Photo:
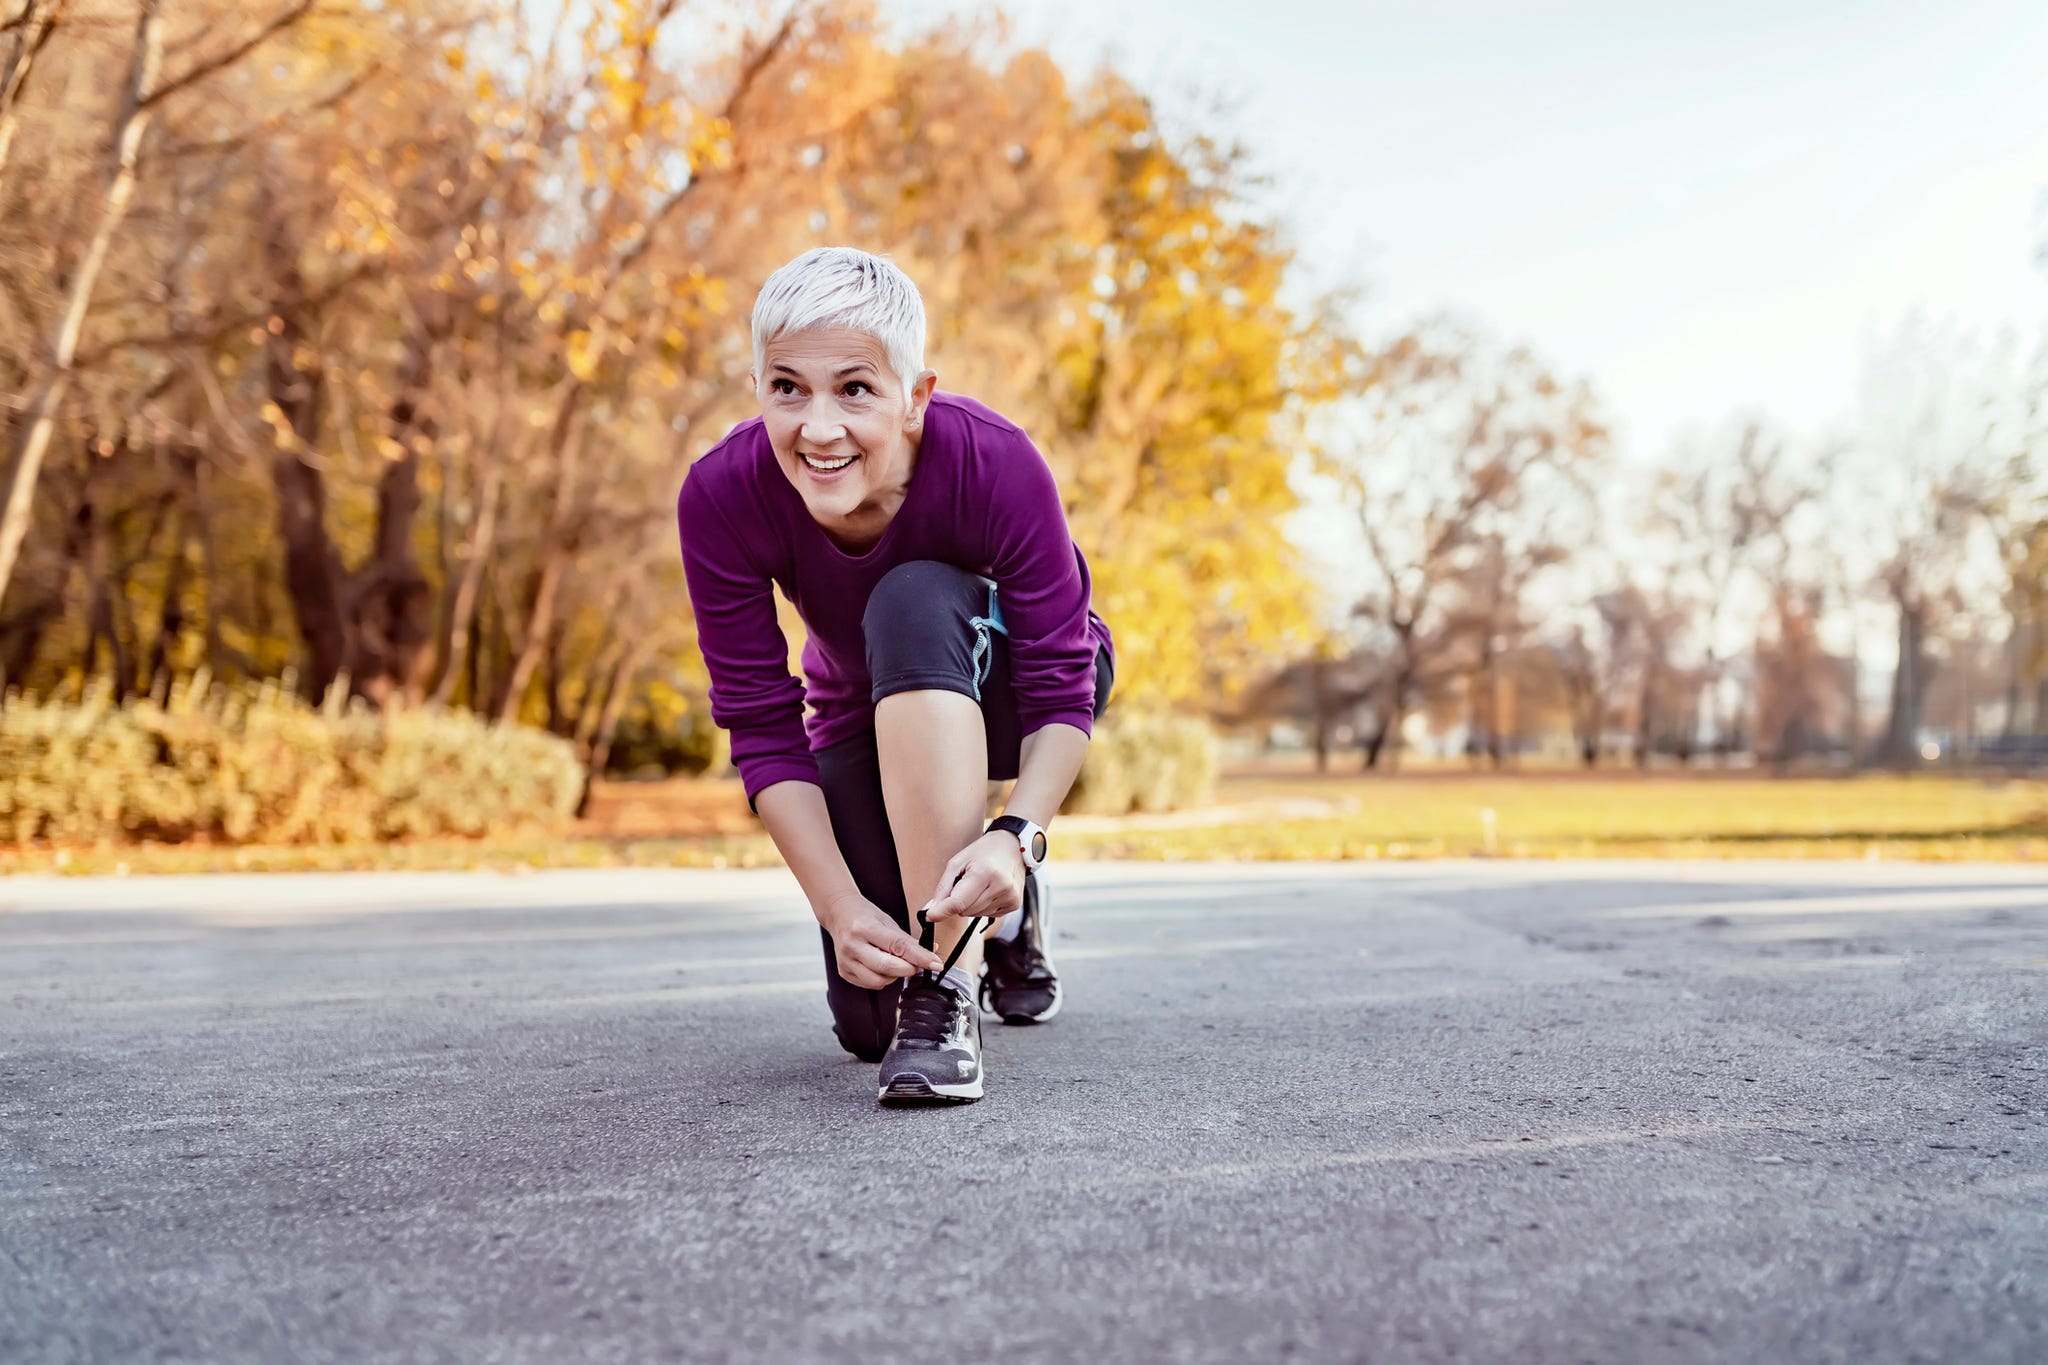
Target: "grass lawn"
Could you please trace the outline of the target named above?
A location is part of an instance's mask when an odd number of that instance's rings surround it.
[[[1075,859],[1391,859],[1457,856],[1568,857],[1750,857],[2019,860],[2048,857],[2048,782],[1935,776],[1772,779],[1742,775],[1537,774],[1497,776],[1425,771],[1393,777],[1327,776],[1271,767],[1226,777],[1214,811],[1118,819],[1066,817],[1058,830],[1059,857]],[[0,849],[0,872],[151,873],[215,871],[682,866],[767,866],[778,858],[746,810],[736,782],[656,784],[603,783],[586,818],[560,836],[316,848],[246,848],[160,845]]]
[[[1216,829],[1158,828],[1127,832],[1091,830],[1062,841],[1068,854],[1078,841],[1097,856],[1325,859],[1467,856],[1568,857],[1848,857],[2009,860],[2048,856],[2048,783],[1931,776],[1778,779],[1728,775],[1544,775],[1507,776],[1430,773],[1388,778],[1280,774],[1240,775],[1225,783],[1225,799],[1251,806],[1316,799],[1330,803],[1329,812],[1237,822]]]

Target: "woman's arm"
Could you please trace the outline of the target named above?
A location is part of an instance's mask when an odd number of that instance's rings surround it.
[[[938,970],[943,962],[900,928],[887,914],[862,895],[836,843],[822,789],[811,781],[785,780],[766,787],[756,795],[756,810],[803,891],[815,917],[832,938],[840,974],[853,985],[876,990],[919,969]]]
[[[765,787],[787,780],[817,782],[818,770],[807,741],[803,721],[804,689],[788,668],[788,647],[777,618],[770,567],[756,561],[753,544],[766,539],[756,517],[751,538],[729,517],[727,504],[747,507],[745,488],[709,456],[692,468],[679,496],[678,519],[683,562],[700,652],[709,675],[712,720],[731,734],[731,754],[752,804]]]
[[[1019,843],[1014,835],[998,829],[984,834],[949,860],[928,911],[932,918],[996,916],[1020,906],[1025,875]],[[1019,774],[1004,810],[1044,827],[1049,826],[1078,774],[1089,744],[1089,734],[1071,725],[1053,721],[1025,736],[1021,744]]]
[[[1090,743],[1090,734],[1064,722],[1050,722],[1023,738],[1020,751],[1019,775],[1005,805],[1005,813],[1022,817],[1042,827],[1049,827],[1077,778]]]

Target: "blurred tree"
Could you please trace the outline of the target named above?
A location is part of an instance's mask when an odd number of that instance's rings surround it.
[[[1520,629],[1523,595],[1536,575],[1561,562],[1588,539],[1566,509],[1583,508],[1586,482],[1609,448],[1607,433],[1584,384],[1566,386],[1526,349],[1495,350],[1464,327],[1441,321],[1426,325],[1371,358],[1351,440],[1333,453],[1337,492],[1355,516],[1365,552],[1366,576],[1353,613],[1370,624],[1386,662],[1380,685],[1378,731],[1365,745],[1366,766],[1397,758],[1403,719],[1427,695],[1496,650],[1501,628]]]
[[[1876,564],[1873,581],[1895,617],[1897,645],[1888,718],[1875,758],[1892,767],[1918,763],[1925,701],[1949,620],[1984,595],[1987,512],[1996,504],[2002,470],[1990,440],[2002,379],[2000,357],[1952,334],[1930,328],[1915,320],[1877,349],[1867,364],[1862,407],[1864,468],[1854,470],[1866,505]]]

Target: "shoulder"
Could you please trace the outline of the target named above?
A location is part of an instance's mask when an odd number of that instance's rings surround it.
[[[767,440],[763,420],[757,416],[738,423],[713,447],[691,464],[683,486],[687,492],[694,484],[704,491],[716,491],[751,482]]]
[[[957,432],[976,445],[989,440],[999,445],[1012,442],[1030,445],[1029,439],[1020,427],[976,399],[958,394],[937,391],[931,399],[927,419],[928,424]]]
[[[1047,461],[1025,432],[1015,423],[975,399],[955,394],[934,394],[927,420],[928,429],[957,451],[958,464],[965,482],[972,487],[1008,487],[1018,480],[1035,481],[1049,476]]]
[[[715,508],[727,514],[752,502],[758,493],[757,475],[767,439],[762,419],[757,416],[735,425],[728,434],[689,467],[679,496],[679,514],[689,518],[694,507],[699,514]]]
[[[773,546],[781,542],[776,526],[779,510],[762,476],[772,457],[762,419],[756,417],[740,423],[689,467],[678,495],[677,518],[685,559],[709,563],[742,564],[765,575],[774,572]]]

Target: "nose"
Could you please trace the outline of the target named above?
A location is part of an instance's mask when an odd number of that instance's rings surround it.
[[[828,445],[842,438],[846,433],[846,428],[826,396],[820,395],[815,398],[806,412],[800,428],[800,437],[807,443],[817,445]]]

